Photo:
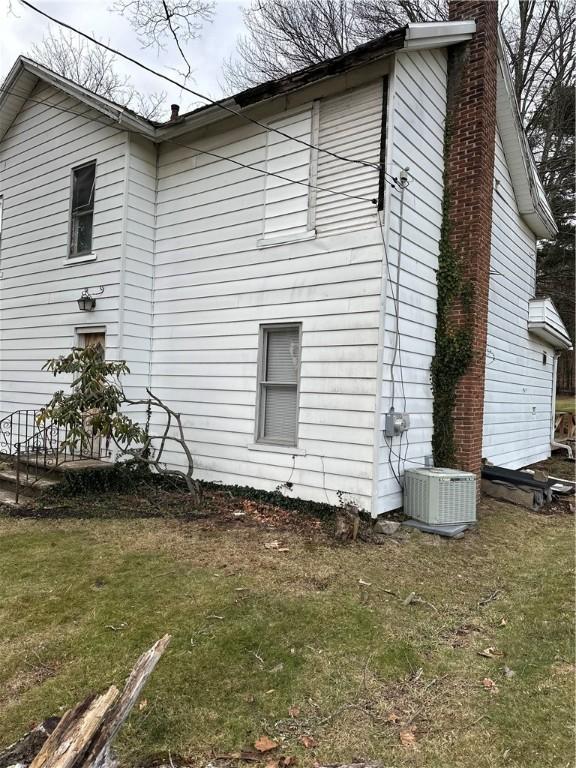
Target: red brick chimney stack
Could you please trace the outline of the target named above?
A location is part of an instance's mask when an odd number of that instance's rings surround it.
[[[476,32],[472,40],[449,51],[448,107],[451,132],[447,160],[447,181],[450,197],[451,242],[462,263],[462,276],[473,288],[471,313],[455,310],[452,319],[456,325],[464,323],[471,317],[473,358],[469,368],[458,384],[454,412],[456,466],[479,474],[481,466],[487,328],[496,119],[496,101],[498,1],[450,0],[449,5],[449,21],[476,20]]]

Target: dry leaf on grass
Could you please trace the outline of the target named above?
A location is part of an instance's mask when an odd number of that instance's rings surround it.
[[[489,658],[495,658],[503,656],[503,652],[494,647],[488,647],[481,651],[477,651],[478,655],[483,656]]]
[[[279,761],[277,760],[272,760],[274,761],[270,761],[265,764],[265,768],[279,768]]]
[[[288,709],[288,713],[290,717],[295,718],[299,717],[300,713],[300,708],[296,706],[293,706]]]
[[[416,737],[414,731],[414,726],[400,730],[399,737],[401,744],[405,747],[416,747]]]
[[[485,689],[490,691],[490,692],[495,694],[498,693],[498,688],[496,684],[492,679],[488,678],[484,678],[482,681],[482,684]]]
[[[262,753],[270,751],[277,748],[279,746],[278,742],[271,740],[268,736],[264,735],[256,740],[254,744],[255,749]]]
[[[396,712],[392,712],[388,714],[387,719],[386,717],[387,722],[396,723],[400,721],[400,717]]]
[[[371,583],[366,581],[362,579],[359,579],[359,584],[362,586],[367,586],[367,587],[371,586]]]
[[[146,708],[146,707],[148,703],[147,699],[142,699],[139,704],[138,707],[139,711],[141,711]]]
[[[295,765],[297,761],[295,757],[291,756],[285,756],[280,759],[279,764],[280,768],[288,768]]]
[[[305,748],[312,748],[316,746],[317,746],[317,744],[316,740],[312,737],[308,735],[302,735],[299,740]]]
[[[281,547],[278,541],[274,540],[275,541],[268,542],[264,544],[265,549],[274,550],[280,552],[288,552],[290,548],[286,547]]]

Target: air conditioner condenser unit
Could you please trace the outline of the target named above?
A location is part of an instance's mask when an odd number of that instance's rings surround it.
[[[423,467],[406,470],[404,486],[404,513],[411,518],[431,526],[454,525],[476,522],[476,476],[472,473],[446,468],[435,468]]]

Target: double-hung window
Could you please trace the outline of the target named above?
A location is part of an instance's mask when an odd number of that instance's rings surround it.
[[[85,255],[91,253],[92,243],[96,162],[92,162],[72,169],[72,195],[69,256],[75,256]]]
[[[261,327],[259,372],[258,381],[258,398],[257,441],[261,443],[267,443],[288,446],[296,446],[297,442],[301,326],[297,324],[291,325],[274,325]]]

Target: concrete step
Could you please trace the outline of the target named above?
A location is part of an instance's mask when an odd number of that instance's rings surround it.
[[[0,488],[0,505],[13,506],[17,506],[16,503],[15,494],[13,491],[7,490]]]
[[[113,462],[97,459],[78,459],[66,461],[61,461],[57,465],[55,459],[47,458],[45,463],[46,469],[44,470],[54,476],[59,473],[70,472],[79,472],[87,470],[107,470],[114,466]],[[22,456],[20,459],[20,464],[35,467],[37,459],[33,456],[29,458]]]
[[[32,497],[37,496],[59,484],[61,478],[57,478],[46,476],[41,476],[36,479],[32,476],[26,477],[25,471],[20,471],[20,494]],[[17,483],[17,475],[15,469],[10,468],[0,469],[0,490],[6,491],[11,493],[15,491]]]

